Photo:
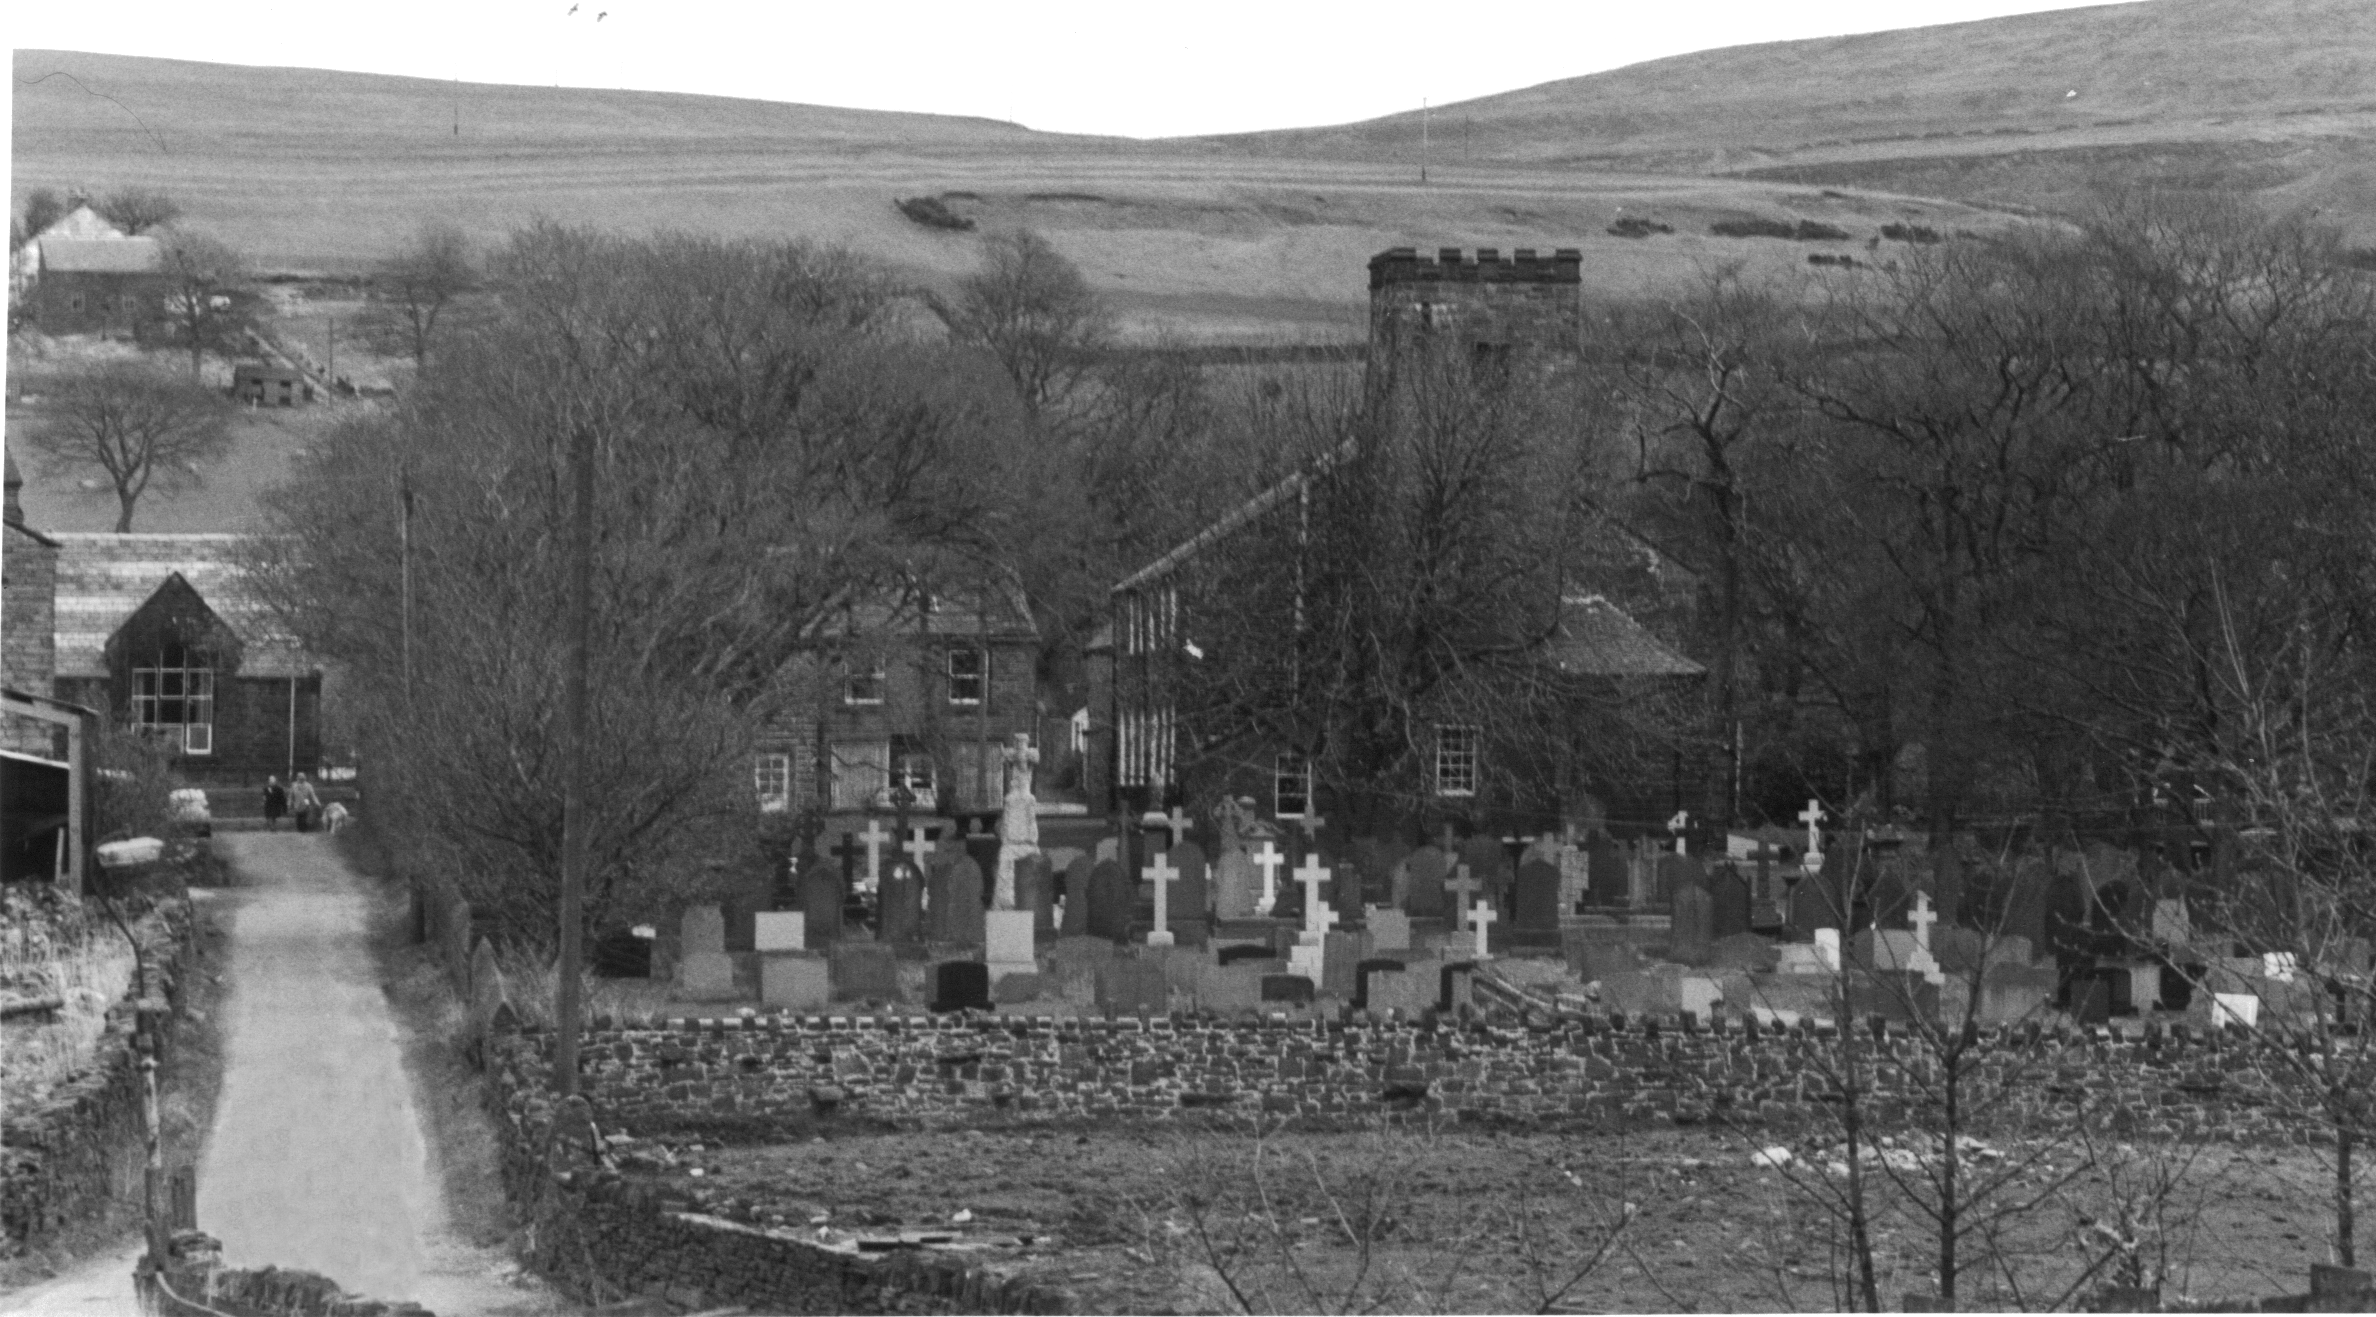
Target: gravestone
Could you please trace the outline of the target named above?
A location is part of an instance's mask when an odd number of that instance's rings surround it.
[[[1377,951],[1399,951],[1411,947],[1411,917],[1399,909],[1388,907],[1373,907],[1367,914],[1366,921],[1373,949]]]
[[[1242,847],[1224,849],[1213,865],[1213,906],[1215,917],[1221,920],[1242,920],[1254,917],[1259,893],[1259,877],[1249,853]]]
[[[1300,1005],[1309,1004],[1315,1000],[1316,988],[1311,979],[1299,974],[1272,974],[1263,976],[1261,983],[1261,1000],[1265,1003],[1274,1003]]]
[[[676,981],[678,994],[693,1001],[727,1000],[736,995],[733,960],[725,951],[725,918],[719,906],[706,904],[687,907],[681,916]]]
[[[1376,1009],[1373,1005],[1372,984],[1375,977],[1382,974],[1402,974],[1406,965],[1402,959],[1373,957],[1359,961],[1354,968],[1354,988],[1351,1004],[1357,1009]]]
[[[1447,916],[1450,908],[1444,882],[1450,877],[1452,860],[1445,852],[1431,845],[1415,851],[1408,861],[1409,887],[1405,908],[1407,913],[1415,917],[1440,918]]]
[[[1170,988],[1161,960],[1131,958],[1110,960],[1099,965],[1096,972],[1096,1002],[1099,1007],[1118,1014],[1166,1014],[1170,1008]]]
[[[1562,877],[1557,866],[1538,860],[1532,860],[1520,866],[1516,874],[1513,930],[1518,935],[1549,933],[1554,945],[1563,914],[1561,903]]]
[[[1134,914],[1136,895],[1135,885],[1117,862],[1103,859],[1093,866],[1090,876],[1087,906],[1087,926],[1089,934],[1117,943],[1127,941]]]
[[[2081,1025],[2099,1025],[2108,1023],[2111,1014],[2112,988],[2110,982],[2091,974],[2070,981],[2067,990],[2067,1009],[2075,1022]]]
[[[816,1011],[826,1008],[832,999],[832,976],[829,962],[822,956],[809,953],[762,954],[760,965],[761,999],[767,1005],[798,1011]]]
[[[1037,972],[1032,914],[1027,910],[994,910],[983,913],[985,938],[983,958],[994,981],[1011,974]]]
[[[928,911],[932,941],[967,947],[981,946],[984,935],[983,871],[973,855],[960,852],[935,865],[932,874],[932,884]]]
[[[959,843],[965,856],[973,861],[978,874],[983,876],[983,907],[987,908],[992,896],[990,876],[997,872],[998,858],[1002,843],[995,831],[983,829],[963,834]]]
[[[886,944],[914,944],[923,941],[923,876],[911,861],[903,858],[886,865],[881,885],[878,936],[879,941]]]
[[[1092,873],[1094,862],[1085,854],[1076,856],[1066,864],[1063,875],[1064,913],[1059,936],[1074,937],[1089,935],[1090,924]]]
[[[1828,892],[1826,881],[1822,875],[1803,876],[1790,887],[1787,898],[1788,922],[1793,941],[1809,941],[1819,929],[1838,926],[1843,921],[1843,913],[1836,910]]]
[[[880,943],[863,943],[844,941],[830,948],[828,964],[833,999],[841,1001],[875,1001],[895,1003],[904,1000],[900,985],[897,962],[893,947]]]
[[[1746,877],[1736,865],[1717,866],[1709,877],[1709,893],[1711,900],[1710,932],[1712,940],[1720,942],[1737,935],[1748,934],[1752,927],[1752,905],[1750,888]]]
[[[1366,1009],[1377,1014],[1396,1012],[1406,1018],[1416,1018],[1435,1009],[1440,998],[1442,961],[1433,959],[1408,961],[1400,973],[1382,968],[1373,970],[1364,976],[1367,999]]]
[[[805,919],[803,912],[757,912],[754,919],[754,950],[761,953],[807,950]]]
[[[799,905],[806,918],[805,935],[813,947],[829,946],[841,937],[844,904],[848,890],[841,875],[830,866],[819,863],[803,866],[800,878]]]
[[[1684,874],[1677,870],[1678,885],[1672,898],[1672,920],[1669,957],[1688,964],[1701,964],[1707,959],[1711,943],[1712,899],[1704,887],[1684,880]]]
[[[1367,940],[1362,934],[1330,932],[1324,938],[1323,972],[1320,986],[1323,993],[1332,997],[1350,1000],[1358,990],[1357,966],[1368,954]]]
[[[1708,888],[1707,872],[1696,856],[1668,854],[1657,857],[1659,900],[1672,901],[1686,889],[1697,890],[1706,895]]]
[[[1849,939],[1849,962],[1861,969],[1878,972],[1910,972],[1922,968],[1919,941],[1911,930],[1892,928],[1860,930]]]
[[[1616,906],[1626,904],[1629,881],[1629,866],[1624,852],[1615,840],[1605,832],[1595,832],[1586,849],[1586,862],[1591,903],[1602,906]]]
[[[1014,865],[1016,908],[1031,912],[1033,933],[1052,935],[1056,930],[1054,915],[1054,872],[1046,855],[1036,853],[1018,858]]]
[[[652,939],[638,937],[629,929],[620,929],[604,935],[595,941],[589,951],[589,962],[595,976],[607,978],[649,978],[652,973]]]
[[[1511,881],[1511,862],[1508,848],[1496,837],[1481,833],[1462,841],[1459,852],[1459,862],[1467,864],[1471,874],[1479,884],[1485,900],[1499,909],[1505,908]]]
[[[989,1010],[992,1006],[989,967],[980,961],[945,961],[934,966],[931,1011],[944,1013],[962,1010]]]
[[[1943,972],[1956,975],[1967,975],[1982,965],[1989,949],[1987,938],[1977,930],[1942,925],[1931,932],[1931,953]]]
[[[1372,837],[1355,840],[1350,853],[1351,867],[1359,874],[1361,891],[1358,905],[1393,905],[1394,874],[1404,855],[1392,841]]]
[[[2035,1017],[2051,1004],[2056,991],[2058,975],[2052,967],[1998,961],[1983,970],[1978,1018],[1982,1025],[2001,1025],[2022,1022]]]
[[[1192,942],[1191,937],[1202,930],[1210,921],[1211,903],[1207,860],[1202,847],[1192,840],[1176,846],[1170,854],[1170,861],[1179,871],[1179,876],[1171,882],[1167,912],[1170,929],[1182,944],[1200,945],[1201,937]]]

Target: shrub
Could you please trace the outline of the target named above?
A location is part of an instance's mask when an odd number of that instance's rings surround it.
[[[1753,219],[1720,221],[1711,226],[1711,232],[1717,236],[1736,237],[1764,237],[1803,241],[1836,241],[1852,237],[1849,232],[1838,227],[1809,220],[1800,220],[1795,223],[1754,217]]]
[[[1888,240],[1924,244],[1943,242],[1943,237],[1937,231],[1926,226],[1891,223],[1881,226],[1880,236]]]
[[[1819,253],[1810,253],[1807,258],[1809,265],[1822,266],[1832,266],[1846,268],[1855,268],[1859,263],[1852,256],[1845,254]]]
[[[1670,225],[1636,217],[1623,217],[1607,228],[1606,232],[1612,236],[1627,238],[1645,238],[1653,234],[1670,234],[1674,231]]]
[[[897,207],[909,220],[923,226],[956,231],[969,231],[977,227],[974,220],[957,214],[949,208],[940,196],[920,196],[896,200]]]
[[[1791,236],[1800,241],[1829,241],[1846,240],[1852,236],[1847,230],[1831,225],[1809,220],[1799,220]]]

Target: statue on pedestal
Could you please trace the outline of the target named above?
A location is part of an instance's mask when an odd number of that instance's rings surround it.
[[[1017,732],[1001,755],[1006,766],[1007,784],[998,832],[1000,843],[995,880],[994,908],[1005,910],[1016,909],[1015,863],[1022,858],[1039,853],[1035,798],[1032,792],[1034,768],[1041,755],[1030,743],[1029,734]]]

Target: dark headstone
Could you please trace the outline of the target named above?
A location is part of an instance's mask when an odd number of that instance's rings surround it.
[[[1712,940],[1719,941],[1735,936],[1748,933],[1752,926],[1751,894],[1747,877],[1734,865],[1723,865],[1716,868],[1709,878],[1709,893],[1711,900],[1710,932]]]
[[[1676,888],[1671,903],[1672,919],[1669,955],[1672,959],[1694,965],[1702,964],[1708,958],[1711,940],[1712,899],[1704,887],[1684,882]]]
[[[1505,897],[1510,887],[1512,867],[1508,849],[1497,837],[1480,833],[1462,842],[1459,853],[1460,862],[1468,865],[1471,874],[1478,882],[1484,899],[1493,902],[1498,909],[1506,909]]]
[[[1406,900],[1406,911],[1416,917],[1444,917],[1449,914],[1450,904],[1444,884],[1451,875],[1451,861],[1445,852],[1431,845],[1414,852],[1409,859],[1409,890]]]
[[[978,873],[985,876],[995,874],[998,855],[1001,844],[994,831],[978,829],[962,836],[961,843],[965,855],[972,860]],[[986,908],[991,893],[985,890],[979,903]]]
[[[936,868],[933,875],[941,881],[928,910],[933,929],[933,940],[961,946],[978,947],[984,942],[984,872],[971,854],[961,854]]]
[[[847,896],[842,876],[836,868],[819,859],[802,864],[799,880],[799,907],[805,915],[805,939],[811,949],[826,947],[841,938],[843,907]]]
[[[1823,875],[1803,876],[1790,888],[1787,899],[1788,921],[1792,941],[1801,942],[1811,941],[1815,932],[1822,928],[1844,928],[1845,915],[1834,906]]]
[[[1167,899],[1167,914],[1171,928],[1176,934],[1186,924],[1207,922],[1210,918],[1211,898],[1207,861],[1203,849],[1192,840],[1175,847],[1169,856],[1169,863],[1180,872],[1172,881]]]
[[[1555,865],[1536,860],[1520,865],[1516,874],[1514,925],[1519,930],[1556,932],[1561,922],[1561,873]]]
[[[896,1002],[902,1000],[896,956],[893,947],[879,943],[860,943],[844,941],[833,946],[829,953],[829,979],[835,1000]]]
[[[2091,974],[2072,980],[2068,985],[2068,1010],[2076,1023],[2083,1025],[2099,1025],[2109,1023],[2112,1006],[2112,984],[2108,979]]]
[[[980,961],[951,961],[935,964],[933,972],[933,997],[929,1008],[936,1013],[963,1010],[987,1010],[992,1006],[989,967]]]
[[[1017,908],[1031,910],[1034,916],[1033,927],[1035,935],[1051,935],[1056,931],[1054,919],[1054,876],[1052,867],[1044,853],[1020,857],[1015,863],[1015,899]]]
[[[1093,866],[1089,882],[1087,924],[1089,934],[1115,942],[1127,942],[1134,911],[1136,885],[1115,861],[1101,861]]]
[[[1471,1004],[1470,987],[1476,966],[1474,960],[1445,964],[1440,971],[1438,1009],[1449,1012],[1463,1005]]]
[[[1261,983],[1261,1000],[1265,1002],[1308,1004],[1314,1001],[1316,996],[1315,986],[1308,977],[1296,974],[1273,974],[1263,976]]]
[[[891,944],[918,943],[923,940],[923,877],[911,861],[903,858],[886,866],[881,888],[878,941]]]
[[[651,976],[652,940],[635,936],[630,930],[620,929],[602,936],[593,943],[589,959],[595,976],[605,978],[647,978]]]
[[[1216,961],[1223,966],[1246,960],[1276,959],[1278,954],[1275,949],[1266,945],[1238,944],[1219,948]]]
[[[1093,862],[1087,854],[1074,857],[1067,865],[1063,875],[1064,915],[1060,932],[1062,936],[1087,936],[1089,929],[1091,904],[1090,893]]]
[[[1594,833],[1587,846],[1588,882],[1591,903],[1603,906],[1617,906],[1627,904],[1630,879],[1625,853],[1607,833]]]

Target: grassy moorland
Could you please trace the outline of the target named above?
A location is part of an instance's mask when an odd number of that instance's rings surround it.
[[[2105,183],[2241,191],[2275,205],[2322,207],[2369,239],[2376,233],[2376,7],[2359,0],[2152,0],[1956,24],[1698,52],[1435,108],[1430,118],[1433,157],[1472,166],[1641,170],[1816,183],[1955,198],[1985,204],[2074,208]],[[1422,116],[1412,112],[1348,125],[1211,138],[1215,145],[1272,158],[1406,161],[1419,153]]]
[[[973,267],[973,237],[911,223],[892,200],[931,192],[985,227],[1028,225],[1044,231],[1111,299],[1127,331],[1243,341],[1360,337],[1367,257],[1388,246],[1583,247],[1590,293],[1622,297],[1670,286],[1715,263],[1801,271],[1811,244],[1711,238],[1708,225],[1726,217],[1810,218],[1852,231],[1856,247],[1885,221],[1980,229],[2009,222],[1997,212],[1882,193],[1826,192],[1789,183],[1521,165],[1436,170],[1425,187],[1402,162],[1273,159],[1199,142],[1146,142],[1040,133],[994,121],[632,92],[468,85],[429,80],[41,51],[15,52],[14,188],[155,184],[186,200],[193,221],[229,239],[263,269],[332,273],[359,268],[434,215],[490,238],[537,215],[641,230],[676,228],[731,234],[800,234],[853,245],[932,285]],[[1638,241],[1604,233],[1625,215],[1668,223],[1676,232]]]

